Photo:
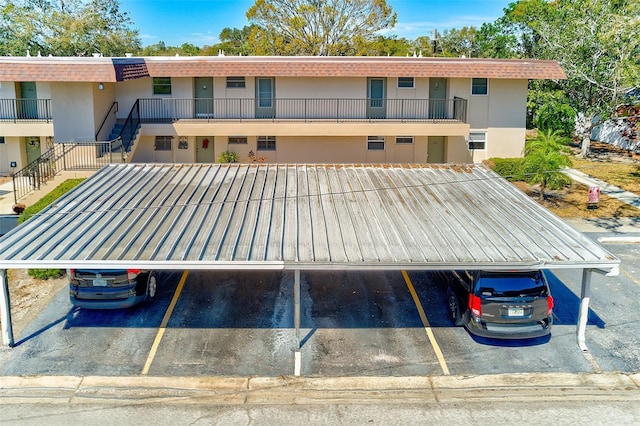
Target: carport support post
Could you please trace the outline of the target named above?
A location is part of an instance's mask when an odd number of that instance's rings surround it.
[[[294,274],[294,323],[296,338],[296,347],[294,355],[294,376],[300,376],[301,370],[301,362],[300,339],[300,270],[295,269]]]
[[[582,282],[580,308],[578,317],[577,338],[580,349],[584,352],[588,352],[588,349],[586,345],[586,329],[588,318],[590,295],[591,278],[592,270],[590,269],[583,269]]]
[[[14,347],[14,341],[11,317],[10,303],[10,299],[7,276],[7,269],[0,269],[0,320],[2,323],[2,332],[3,344],[9,347]]]

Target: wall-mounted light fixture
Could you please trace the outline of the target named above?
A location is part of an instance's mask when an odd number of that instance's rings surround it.
[[[52,136],[47,136],[46,139],[46,145],[48,149],[49,149],[53,148],[54,144],[54,137]]]
[[[104,85],[101,81],[99,84],[98,82],[98,90],[104,90]]]

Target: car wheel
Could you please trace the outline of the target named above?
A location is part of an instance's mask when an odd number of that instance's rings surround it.
[[[147,280],[146,293],[146,300],[149,302],[155,300],[157,293],[157,280],[156,276],[154,272],[150,272]]]
[[[459,303],[456,294],[452,290],[448,290],[448,301],[449,315],[453,324],[456,326],[462,325],[462,321]]]

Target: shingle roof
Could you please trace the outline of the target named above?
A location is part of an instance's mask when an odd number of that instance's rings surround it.
[[[25,58],[9,57],[0,57],[0,81],[36,81],[59,82],[109,82],[116,81],[114,65],[110,59],[104,58],[73,58],[29,57]]]
[[[206,76],[221,77],[233,75],[247,76],[302,77],[396,77],[401,76],[424,77],[522,79],[566,79],[566,74],[556,61],[530,60],[507,60],[468,58],[361,57],[259,57],[212,56],[208,57],[156,57],[132,58],[24,57],[0,57],[0,81],[113,82],[145,77],[191,77]]]

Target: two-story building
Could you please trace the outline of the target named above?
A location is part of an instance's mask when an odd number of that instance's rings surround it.
[[[114,149],[123,144],[130,162],[215,163],[222,152],[233,151],[241,162],[253,160],[285,163],[475,163],[491,157],[521,157],[525,138],[527,86],[530,79],[565,79],[565,74],[556,61],[396,57],[131,57],[121,58],[87,57],[0,57],[0,174],[9,174],[22,168],[56,142],[119,140]]]

